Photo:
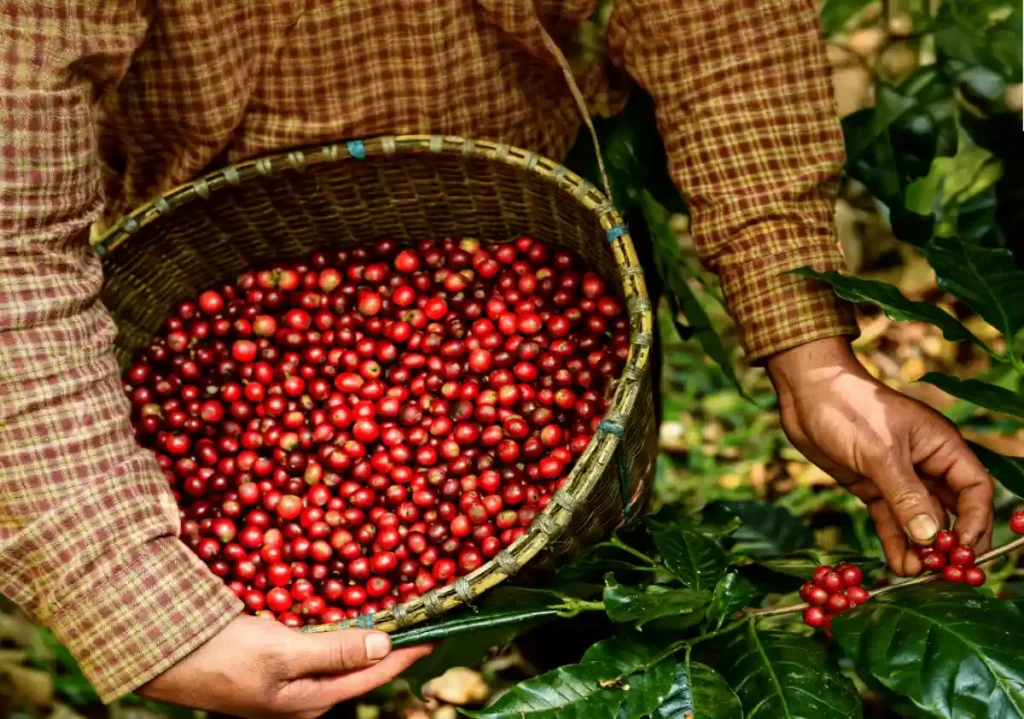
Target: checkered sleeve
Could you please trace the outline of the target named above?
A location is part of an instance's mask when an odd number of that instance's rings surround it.
[[[89,225],[100,211],[99,169],[95,154],[93,104],[100,93],[120,76],[149,23],[144,10],[131,2],[47,0],[0,4],[0,272],[0,591],[53,631],[72,652],[105,702],[127,693],[178,661],[223,627],[240,610],[236,597],[178,540],[179,520],[175,503],[159,465],[134,442],[111,345],[115,331],[110,317],[96,297],[102,280],[100,266],[87,241]]]
[[[688,199],[695,245],[705,265],[719,274],[730,310],[741,329],[749,360],[757,361],[788,348],[817,339],[858,333],[852,310],[823,284],[789,275],[786,271],[808,265],[820,270],[844,268],[833,224],[834,203],[843,159],[843,142],[830,82],[830,70],[819,35],[819,24],[811,0],[617,0],[609,29],[611,54],[655,100],[658,124],[664,138],[672,175]]]

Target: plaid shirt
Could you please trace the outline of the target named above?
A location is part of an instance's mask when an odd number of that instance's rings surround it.
[[[89,228],[210,167],[294,146],[387,133],[447,133],[501,140],[561,158],[578,131],[578,113],[537,32],[541,22],[575,59],[581,86],[595,113],[620,107],[627,73],[654,97],[674,176],[688,196],[696,245],[707,265],[718,273],[753,360],[813,339],[856,332],[850,313],[826,289],[780,273],[806,264],[831,270],[842,266],[833,229],[832,205],[844,151],[812,0],[620,0],[609,14],[595,11],[595,0],[440,0],[412,3],[407,0],[246,0],[41,0],[0,4],[0,589],[67,644],[105,701],[129,692],[178,661],[222,628],[241,608],[233,594],[177,539],[179,520],[174,501],[152,456],[135,445],[110,345],[116,330],[96,296],[103,278],[88,242]]]

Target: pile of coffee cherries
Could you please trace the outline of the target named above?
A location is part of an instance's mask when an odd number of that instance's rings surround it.
[[[800,597],[811,606],[805,609],[803,615],[804,622],[812,627],[830,629],[832,617],[855,607],[869,599],[869,593],[862,587],[863,573],[859,568],[851,564],[841,563],[834,568],[825,564],[816,568],[811,581],[801,586]]]
[[[123,377],[138,441],[153,450],[180,505],[182,538],[254,613],[272,616],[289,626],[333,622],[395,606],[475,570],[522,535],[558,489],[595,431],[629,352],[629,325],[622,305],[599,275],[587,271],[577,257],[525,237],[506,244],[483,244],[474,240],[423,241],[404,248],[387,239],[361,249],[321,251],[304,260],[241,275],[236,284],[211,288],[179,306]]]

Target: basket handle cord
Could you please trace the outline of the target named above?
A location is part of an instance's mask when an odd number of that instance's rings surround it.
[[[598,136],[585,100],[576,82],[569,63],[564,54],[544,27],[540,26],[541,35],[545,45],[561,69],[571,94],[580,112],[583,121],[590,133],[595,150],[600,175],[604,191],[610,203],[613,200],[611,186],[606,170]]]
[[[584,98],[576,82],[569,64],[564,54],[544,28],[540,27],[541,34],[545,45],[561,69],[584,122],[591,135],[595,150],[600,176],[608,202],[613,202],[611,186],[606,170],[597,132],[592,120]],[[620,444],[617,454],[617,465],[620,493],[623,506],[624,521],[628,524],[632,518],[631,514],[632,506],[629,478],[625,462],[624,446],[625,442],[625,433],[623,425],[605,419],[600,423],[599,431],[608,432],[616,436]]]

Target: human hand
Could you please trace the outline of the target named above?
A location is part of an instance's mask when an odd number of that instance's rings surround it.
[[[947,526],[947,510],[957,516],[954,528],[962,543],[982,553],[990,547],[993,524],[993,485],[984,467],[970,450],[954,425],[933,409],[890,388],[870,376],[857,359],[844,338],[818,340],[780,353],[768,359],[767,369],[778,394],[783,429],[799,451],[867,504],[892,571],[902,576],[917,575],[923,567],[907,540],[908,535],[916,544],[930,544],[939,530]]]
[[[292,719],[314,719],[338,703],[362,695],[390,681],[420,658],[430,653],[432,646],[420,646],[390,651],[390,640],[384,632],[356,629],[314,634],[303,633],[264,618],[239,616],[200,648],[141,688],[139,693],[147,698],[254,719],[266,717],[286,717]]]

